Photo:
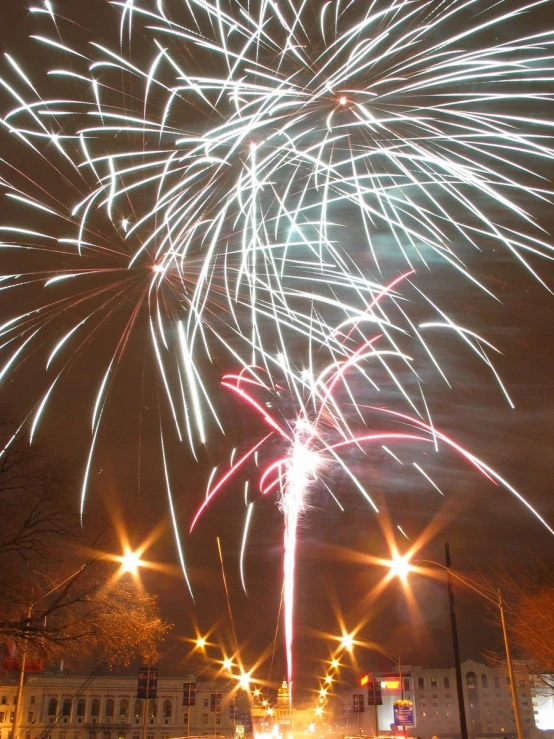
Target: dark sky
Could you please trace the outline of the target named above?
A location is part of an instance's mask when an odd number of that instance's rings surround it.
[[[244,511],[242,479],[224,491],[189,538],[186,533],[192,515],[204,494],[212,466],[226,464],[231,448],[258,437],[261,429],[249,413],[221,394],[216,381],[229,364],[218,354],[205,374],[223,410],[227,436],[211,428],[211,441],[195,463],[186,445],[174,439],[163,389],[152,355],[144,313],[139,314],[109,395],[91,477],[89,515],[94,516],[94,501],[103,500],[128,523],[134,544],[156,528],[161,532],[146,556],[173,568],[173,575],[145,574],[146,587],[159,594],[164,612],[175,624],[176,636],[189,636],[218,626],[213,637],[232,649],[234,643],[216,542],[220,536],[236,636],[246,663],[265,653],[264,673],[277,682],[282,678],[284,663],[279,613],[282,561],[282,518],[273,499],[257,505],[246,560],[248,597],[242,592],[238,570]],[[552,536],[509,492],[491,485],[448,452],[426,462],[426,469],[446,496],[442,498],[409,464],[402,466],[381,451],[351,462],[379,503],[383,513],[377,517],[340,473],[328,476],[345,506],[344,513],[319,489],[312,492],[312,509],[301,525],[298,560],[297,633],[298,683],[309,690],[330,650],[329,634],[339,634],[341,618],[351,628],[366,620],[361,636],[380,643],[407,662],[427,666],[452,664],[446,594],[443,583],[413,576],[412,587],[419,614],[410,611],[400,585],[393,582],[376,598],[367,597],[382,575],[380,568],[368,565],[360,555],[386,556],[387,547],[383,531],[390,520],[399,548],[409,547],[432,522],[436,529],[419,556],[443,561],[445,540],[450,542],[455,566],[468,573],[488,572],[496,563],[552,556]],[[495,364],[515,403],[515,411],[508,408],[489,371],[458,343],[444,337],[433,348],[447,367],[452,389],[437,381],[435,372],[423,376],[426,398],[436,425],[495,469],[554,526],[551,484],[554,473],[554,405],[552,380],[554,321],[554,297],[503,253],[486,250],[470,259],[470,270],[501,298],[497,303],[438,263],[418,275],[417,285],[463,325],[482,334],[502,351]],[[112,342],[143,293],[139,275],[135,288],[118,303],[113,325],[95,335],[71,365],[41,431],[53,453],[64,455],[80,480],[90,441],[89,421],[93,391],[105,366],[101,358],[103,341]],[[21,61],[33,78],[43,76],[44,64],[27,36],[42,24],[27,14],[27,4],[17,0],[0,6],[1,47]],[[457,590],[462,658],[479,658],[484,649],[500,645],[498,635],[478,598]],[[43,352],[36,351],[4,383],[1,399],[18,419],[23,419],[47,387],[42,372]],[[53,169],[1,132],[0,156],[27,174],[56,199],[67,202],[79,187],[78,178],[62,181]],[[160,418],[166,432],[167,453],[184,549],[195,595],[194,604],[179,572],[167,504],[160,445]],[[117,45],[117,30],[105,0],[90,0],[77,14],[74,36],[84,43],[89,35]],[[22,295],[0,296],[2,319],[43,299],[35,286]],[[23,267],[16,267],[20,255],[5,254],[5,271],[51,268],[41,254],[29,255]],[[532,211],[547,232],[552,228],[552,209],[543,202]],[[554,266],[537,258],[532,263],[547,284],[554,288]],[[162,666],[168,673],[185,669],[177,646]],[[3,202],[3,222],[21,222],[23,211]],[[360,665],[388,667],[383,657],[364,655]],[[4,167],[3,174],[23,187],[23,178]],[[29,228],[47,228],[47,221],[38,214]],[[415,315],[423,316],[423,307],[410,292]],[[544,102],[544,115],[552,116],[551,102]],[[75,0],[55,6],[75,10]],[[63,324],[63,316],[52,323],[55,331]],[[399,524],[409,537],[409,542],[395,528]],[[60,265],[70,270],[72,261],[63,259]],[[542,28],[541,16],[534,17],[535,27]],[[108,245],[113,235],[100,235]],[[389,248],[384,236],[379,249]],[[380,396],[379,404],[395,399]],[[62,94],[73,96],[77,87]]]

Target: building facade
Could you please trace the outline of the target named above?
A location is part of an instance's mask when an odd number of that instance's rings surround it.
[[[358,687],[341,696],[344,719],[344,728],[347,733],[373,735],[394,733],[402,728],[394,723],[393,704],[403,698],[413,703],[413,723],[404,726],[406,734],[428,739],[436,735],[443,739],[457,739],[461,736],[455,672],[454,668],[438,669],[427,669],[417,666],[406,666],[400,679],[399,675],[377,673],[371,678],[381,685],[382,705],[374,706],[368,704],[368,691]],[[503,672],[472,660],[462,662],[462,679],[468,735],[476,739],[513,738],[517,737],[509,680]],[[525,739],[534,739],[537,735],[531,683],[526,681],[517,685],[517,693],[523,732]]]
[[[138,684],[136,677],[105,676],[89,677],[59,674],[49,675],[26,676],[20,715],[19,739],[174,739],[178,737],[234,736],[239,718],[236,702],[236,681],[197,682],[193,676],[157,678],[156,698],[150,692],[149,700],[137,698]],[[0,739],[11,739],[17,690],[15,682],[0,686]]]

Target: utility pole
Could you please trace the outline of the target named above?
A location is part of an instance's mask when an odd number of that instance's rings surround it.
[[[450,571],[451,565],[450,551],[449,544],[445,542],[445,553],[450,614],[455,667],[456,681],[458,702],[461,739],[468,739],[468,734],[465,709],[465,702],[464,698],[459,647],[456,614],[454,595],[452,585],[452,576]]]
[[[510,649],[505,619],[503,603],[502,597],[500,589],[498,589],[498,605],[500,612],[501,622],[505,648],[511,691],[516,728],[518,739],[523,739],[523,734],[518,700]]]

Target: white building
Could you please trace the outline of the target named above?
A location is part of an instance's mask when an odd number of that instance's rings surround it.
[[[26,676],[20,720],[19,738],[24,739],[171,739],[179,737],[234,735],[237,721],[235,694],[236,682],[196,682],[194,676],[188,675],[181,677],[159,677],[157,681],[157,697],[146,701],[137,698],[137,677],[107,676],[87,677],[64,674]],[[11,739],[17,688],[14,682],[0,686],[0,739]],[[195,705],[187,706],[190,685],[196,685]]]
[[[435,735],[445,739],[457,739],[460,735],[460,725],[455,672],[454,668],[438,669],[426,669],[415,666],[406,666],[403,671],[402,686],[398,675],[376,673],[369,678],[381,683],[382,705],[375,707],[368,705],[367,690],[358,687],[341,696],[344,713],[344,728],[348,733],[369,735],[395,733],[393,704],[402,697],[413,702],[414,724],[405,726],[407,734],[427,739]],[[490,738],[517,737],[510,687],[507,677],[500,671],[472,660],[466,660],[462,665],[462,679],[468,735],[475,738]],[[530,681],[517,685],[517,692],[524,737],[531,739],[536,736],[535,716]],[[354,711],[361,704],[360,695],[363,699],[363,711]]]
[[[549,732],[550,736],[554,735],[554,674],[543,674],[540,681],[536,679],[532,689],[534,718],[537,728],[543,732]]]

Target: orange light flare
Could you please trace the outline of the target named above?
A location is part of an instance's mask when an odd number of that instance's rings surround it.
[[[141,558],[142,551],[133,551],[128,548],[122,556],[118,557],[122,574],[129,573],[134,577],[138,576],[139,567],[141,567],[145,564]]]

